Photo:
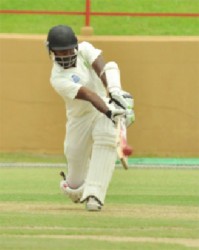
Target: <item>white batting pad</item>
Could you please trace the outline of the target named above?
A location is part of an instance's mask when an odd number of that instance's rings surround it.
[[[89,170],[85,184],[85,187],[82,198],[81,197],[81,202],[85,201],[89,196],[94,196],[99,200],[101,204],[103,204],[109,183],[112,177],[113,171],[115,167],[115,163],[116,157],[117,157],[115,148],[110,146],[94,145]]]

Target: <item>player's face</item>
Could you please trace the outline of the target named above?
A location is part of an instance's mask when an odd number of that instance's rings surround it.
[[[70,67],[75,67],[76,63],[77,56],[77,52],[76,49],[73,48],[73,49],[62,50],[58,51],[54,51],[55,59],[56,62],[65,69],[72,68]]]

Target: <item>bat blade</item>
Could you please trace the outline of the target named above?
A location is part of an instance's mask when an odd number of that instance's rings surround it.
[[[123,168],[127,170],[129,168],[128,163],[128,158],[127,157],[124,157],[120,158],[120,160],[122,164]]]
[[[128,155],[130,155],[132,152],[132,148],[127,144],[126,127],[122,118],[120,118],[117,125],[117,151],[118,157],[120,160],[123,167],[123,168],[127,170],[129,168],[128,163]],[[125,151],[127,148],[129,149],[128,153],[129,154],[125,154]]]

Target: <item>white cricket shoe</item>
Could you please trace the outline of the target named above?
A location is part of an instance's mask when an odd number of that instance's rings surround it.
[[[86,210],[91,211],[100,211],[102,207],[102,206],[98,200],[93,196],[89,196],[87,199],[86,204]]]
[[[79,203],[83,192],[84,186],[84,184],[76,189],[73,189],[69,187],[68,183],[64,180],[63,179],[60,183],[60,187],[64,194],[68,196],[74,203]]]

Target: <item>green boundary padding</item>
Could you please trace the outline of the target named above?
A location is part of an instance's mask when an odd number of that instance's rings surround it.
[[[134,165],[132,164],[139,165],[199,165],[199,158],[150,158],[138,158],[134,157],[136,158],[130,158],[128,159],[128,163]],[[119,163],[119,161],[116,162]]]

